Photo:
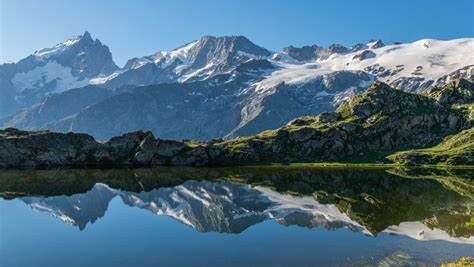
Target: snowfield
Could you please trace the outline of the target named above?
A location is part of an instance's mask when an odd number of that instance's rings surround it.
[[[372,72],[379,80],[390,83],[402,78],[424,78],[425,81],[431,80],[435,81],[443,76],[453,72],[464,67],[474,65],[474,38],[465,38],[446,41],[430,39],[425,39],[410,43],[390,45],[374,49],[367,49],[364,51],[371,51],[377,56],[361,60],[355,57],[363,51],[358,51],[346,54],[333,54],[329,58],[322,60],[316,60],[315,62],[298,64],[275,61],[281,69],[273,72],[262,81],[254,85],[257,91],[265,91],[283,82],[287,84],[294,85],[303,84],[311,81],[322,75],[336,71],[346,70],[353,71],[364,71],[371,72],[371,69],[376,69],[379,73]],[[474,67],[469,70],[472,76],[474,71]],[[381,75],[385,71],[386,75]],[[368,47],[371,47],[369,42]]]
[[[32,70],[25,73],[18,73],[12,78],[12,82],[18,92],[21,92],[28,89],[42,88],[55,80],[56,82],[54,93],[58,93],[74,88],[85,86],[91,81],[84,79],[80,80],[80,78],[74,76],[71,72],[71,68],[67,67],[61,65],[55,61],[50,61],[43,66],[36,67]]]

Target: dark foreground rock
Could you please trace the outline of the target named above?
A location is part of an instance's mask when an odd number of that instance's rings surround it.
[[[55,133],[47,131],[28,132],[10,128],[0,131],[0,168],[28,167],[37,168],[68,166],[72,167],[117,166],[145,166],[168,165],[185,165],[196,166],[208,164],[208,156],[205,144],[156,139],[151,132],[138,131],[115,137],[104,143],[97,142],[90,135],[75,133]]]
[[[278,129],[263,132],[257,135],[224,141],[218,140],[209,142],[164,140],[155,137],[151,132],[139,131],[115,137],[104,143],[98,142],[87,134],[71,133],[55,133],[47,131],[28,132],[10,128],[0,131],[0,168],[31,167],[35,168],[65,166],[83,167],[94,166],[154,166],[165,165],[184,166],[261,164],[274,163],[333,161],[342,162],[372,162],[387,161],[386,156],[398,151],[430,147],[439,143],[447,136],[473,127],[472,121],[465,110],[453,107],[460,101],[464,108],[469,107],[471,88],[465,89],[465,83],[453,84],[454,88],[449,87],[450,92],[455,92],[455,97],[449,97],[449,101],[442,101],[443,98],[412,94],[396,90],[381,82],[375,82],[365,93],[354,97],[340,106],[336,113],[324,113],[315,117],[301,117]],[[472,154],[464,154],[462,163],[472,164]],[[446,95],[446,91],[440,90],[438,95]],[[464,86],[462,90],[458,90],[459,85]]]

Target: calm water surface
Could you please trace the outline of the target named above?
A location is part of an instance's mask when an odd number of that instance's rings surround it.
[[[464,256],[474,256],[473,171],[346,170],[336,169],[269,167],[265,168],[220,169],[187,169],[59,171],[4,171],[0,176],[0,266],[10,267],[17,266],[432,266]]]

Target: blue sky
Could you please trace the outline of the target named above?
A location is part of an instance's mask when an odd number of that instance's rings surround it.
[[[96,38],[109,46],[117,63],[122,66],[128,58],[150,54],[160,50],[169,50],[198,38],[203,35],[244,35],[257,44],[273,50],[277,50],[289,45],[300,46],[310,44],[328,45],[335,42],[347,45],[366,41],[373,38],[380,38],[387,42],[400,41],[411,41],[423,38],[449,39],[463,37],[474,37],[474,0],[359,1],[259,0],[240,0],[236,1],[202,0],[187,1],[181,0],[159,1],[136,0],[132,1],[106,0],[96,1],[88,0],[76,1],[54,0],[0,0],[0,62],[16,61],[32,53],[38,49],[52,46],[71,36],[80,34],[87,30]]]

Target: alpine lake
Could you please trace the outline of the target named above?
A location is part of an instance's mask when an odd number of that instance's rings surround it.
[[[0,178],[0,267],[44,266],[319,266],[435,266],[474,255],[474,169],[410,168],[384,168],[305,165],[277,166],[189,168],[165,167],[153,169],[59,170],[1,170]]]

